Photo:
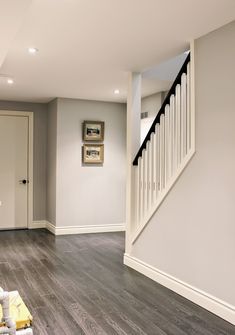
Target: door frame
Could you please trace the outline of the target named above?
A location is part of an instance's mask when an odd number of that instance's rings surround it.
[[[25,111],[0,110],[0,117],[3,116],[28,117],[28,160],[27,164],[28,170],[28,176],[29,182],[28,186],[27,203],[27,227],[29,228],[33,221],[33,137],[34,125],[33,112]]]

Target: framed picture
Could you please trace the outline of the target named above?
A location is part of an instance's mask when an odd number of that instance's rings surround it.
[[[83,154],[82,152],[83,158],[83,163],[86,164],[102,164],[104,160],[104,145],[102,144],[84,144],[83,147]]]
[[[104,139],[104,122],[100,121],[84,121],[83,126],[83,140],[86,141],[103,141]]]

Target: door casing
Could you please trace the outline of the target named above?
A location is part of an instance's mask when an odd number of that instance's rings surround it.
[[[28,177],[29,181],[28,188],[27,205],[28,217],[27,227],[29,228],[33,221],[33,123],[33,112],[20,111],[0,110],[0,117],[3,116],[15,116],[19,117],[23,116],[28,118],[28,123],[29,127],[28,132],[28,163],[27,161],[28,167]]]

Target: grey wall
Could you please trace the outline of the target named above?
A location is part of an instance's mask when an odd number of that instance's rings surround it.
[[[57,212],[56,225],[61,226],[100,225],[119,224],[125,222],[125,211],[126,141],[126,105],[122,104],[91,101],[64,99],[58,99],[57,129],[58,133],[57,142]],[[82,166],[82,124],[84,120],[100,120],[105,122],[104,157],[104,162],[103,166]]]
[[[133,247],[132,255],[145,262],[177,278],[235,306],[235,292],[234,288],[235,278],[234,256],[235,252],[235,164],[235,112],[234,105],[235,71],[235,22],[232,23],[197,40],[195,48],[196,52],[196,154],[193,159]]]
[[[125,193],[126,111],[126,105],[121,104],[64,99],[56,99],[48,104],[42,104],[6,101],[0,101],[0,110],[30,111],[34,113],[34,197],[33,220],[47,220],[52,223],[62,226],[77,225],[94,225],[119,224],[125,222]],[[82,130],[81,124],[85,119],[100,120],[105,121],[105,161],[103,167],[84,167],[81,163]]]
[[[47,210],[46,217],[49,222],[56,225],[56,183],[57,161],[57,98],[48,104],[48,131],[47,140],[48,138],[47,147],[47,197],[46,195],[47,201]]]
[[[148,112],[148,116],[151,117],[155,117],[157,114],[162,104],[163,92],[159,92],[143,98],[141,100],[141,113],[146,112]]]
[[[33,220],[45,220],[46,216],[46,160],[47,138],[47,104],[41,104],[20,102],[0,101],[0,110],[26,111],[34,112],[34,167],[33,171],[34,175],[34,193],[33,216]]]

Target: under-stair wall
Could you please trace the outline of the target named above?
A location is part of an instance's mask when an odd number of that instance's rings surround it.
[[[145,228],[133,242],[124,258],[125,264],[131,267],[191,300],[232,323],[235,324],[235,292],[234,288],[235,276],[234,258],[235,254],[235,212],[234,208],[235,190],[235,113],[234,105],[235,71],[235,21],[195,41],[195,90],[196,112],[196,152],[193,157],[164,200],[149,221]]]

